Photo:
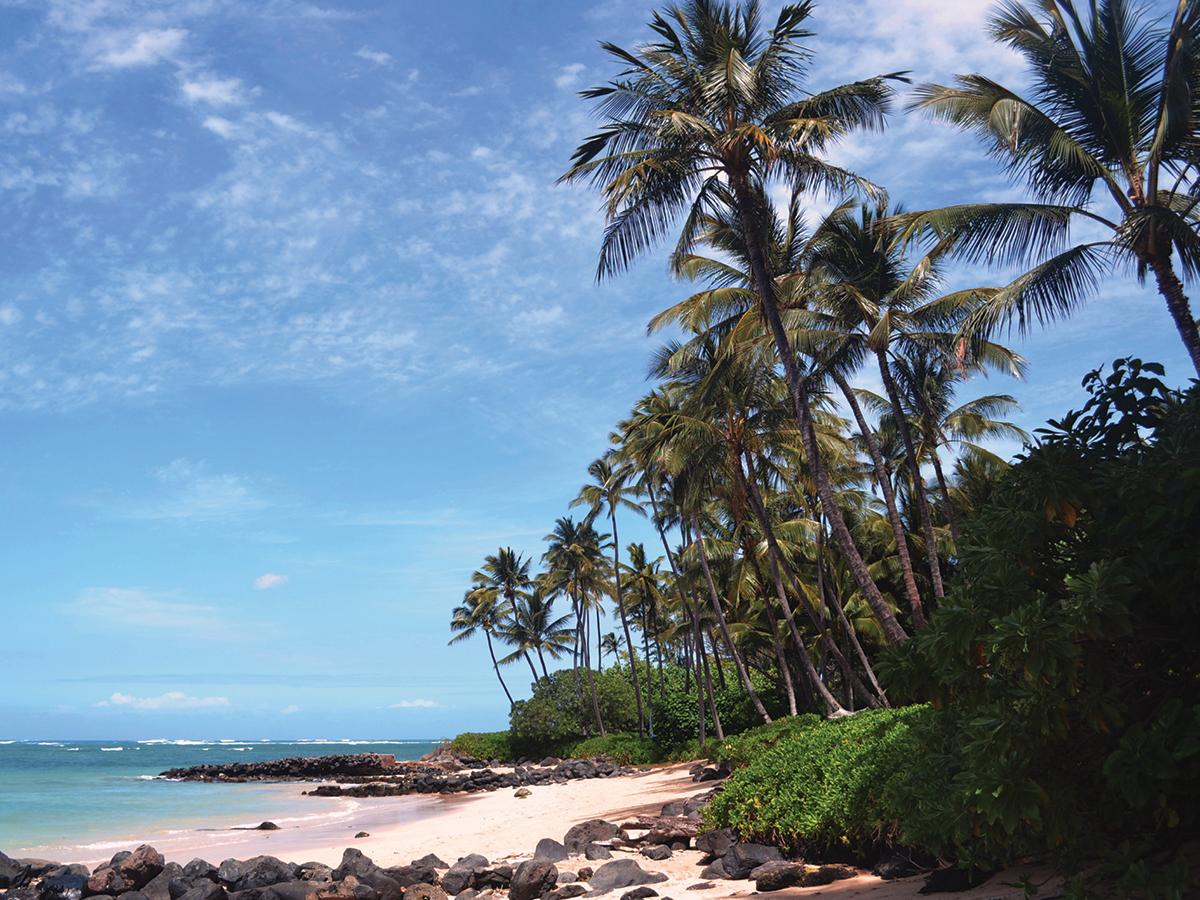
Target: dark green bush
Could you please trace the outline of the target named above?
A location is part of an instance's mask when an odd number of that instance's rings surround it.
[[[666,747],[679,747],[697,739],[699,718],[694,683],[688,693],[684,689],[688,681],[684,669],[672,666],[665,670],[666,693],[662,689],[662,680],[656,671],[652,706],[654,732],[657,742]],[[737,682],[734,668],[730,664],[727,668],[725,688],[715,685],[716,704],[726,735],[735,734],[762,723],[749,698]],[[773,717],[783,715],[786,709],[782,695],[773,683],[755,672],[751,677],[756,691]],[[715,732],[710,715],[706,720],[707,733],[710,739]]]
[[[450,748],[458,753],[486,760],[497,760],[508,761],[514,758],[508,730],[498,732],[470,732],[459,734],[450,743]]]
[[[865,711],[845,719],[813,722],[814,717],[801,717],[793,725],[782,721],[748,737],[742,747],[766,746],[777,736],[779,742],[757,752],[747,765],[735,772],[707,809],[706,816],[713,827],[731,827],[744,839],[758,839],[809,855],[865,854],[899,835],[904,811],[898,804],[898,785],[912,777],[922,751],[914,733],[914,724],[932,715],[927,706]]]
[[[639,738],[636,733],[610,733],[602,737],[595,736],[561,747],[556,755],[565,758],[587,758],[599,756],[607,756],[624,765],[645,765],[659,761],[659,748],[648,738]]]
[[[1094,371],[1083,383],[1092,396],[1084,407],[1039,432],[1039,440],[1010,471],[964,534],[955,582],[931,624],[880,665],[892,697],[929,698],[940,713],[924,721],[917,733],[937,780],[906,785],[904,832],[909,840],[981,865],[1007,862],[1021,855],[1052,853],[1068,871],[1123,846],[1121,870],[1135,871],[1133,860],[1180,846],[1200,833],[1200,615],[1200,388],[1179,395],[1161,384],[1162,368],[1121,359],[1107,378]]]
[[[530,699],[516,702],[510,716],[510,730],[513,746],[519,755],[546,755],[565,744],[583,739],[593,731],[592,724],[594,720],[588,674],[567,669],[550,673],[549,678],[538,679]],[[597,697],[606,730],[614,732],[637,730],[636,701],[627,669],[613,668],[590,674],[595,681]]]
[[[772,723],[760,725],[737,735],[730,736],[723,741],[713,746],[709,753],[709,758],[715,762],[726,762],[735,769],[745,766],[782,741],[794,738],[802,731],[821,722],[821,717],[814,714],[802,714],[774,720]]]

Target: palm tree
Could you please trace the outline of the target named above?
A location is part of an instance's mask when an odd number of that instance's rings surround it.
[[[547,652],[555,659],[569,646],[573,629],[569,627],[571,618],[569,614],[553,618],[553,597],[548,596],[542,587],[536,584],[532,589],[521,594],[511,606],[509,614],[500,625],[498,633],[505,642],[515,647],[514,651],[499,661],[502,665],[521,657],[528,663],[535,684],[538,678],[530,653],[536,653],[544,677],[549,677],[545,656]]]
[[[544,586],[549,594],[564,593],[570,598],[577,625],[573,653],[573,666],[577,674],[581,661],[588,680],[595,726],[601,735],[606,734],[600,710],[593,672],[590,663],[590,648],[588,634],[589,612],[598,605],[608,586],[603,570],[605,566],[600,536],[588,521],[577,523],[569,517],[561,517],[556,521],[554,531],[545,537],[548,546],[543,558],[548,568],[544,576]]]
[[[659,644],[658,628],[663,609],[663,589],[664,579],[660,570],[662,558],[649,559],[644,545],[638,542],[628,544],[627,551],[628,563],[624,568],[631,615],[639,618],[643,641],[643,650],[646,661],[648,706],[652,711],[653,679],[651,669],[650,639],[653,634],[656,646],[656,655],[660,672],[662,671],[662,650]]]
[[[512,610],[519,599],[534,585],[529,573],[531,561],[508,547],[502,547],[494,554],[486,556],[483,565],[472,576],[472,582],[478,587],[494,591],[505,600],[507,610]]]
[[[782,321],[762,228],[761,187],[776,178],[841,193],[853,188],[876,192],[870,183],[828,162],[822,155],[840,138],[856,130],[883,126],[893,92],[888,82],[899,75],[873,77],[806,96],[799,87],[812,54],[800,43],[812,34],[804,27],[812,11],[811,1],[784,5],[773,29],[763,30],[757,1],[738,6],[716,0],[692,0],[654,15],[650,26],[660,40],[632,52],[608,43],[602,46],[626,68],[610,84],[582,92],[595,101],[606,126],[579,146],[564,180],[589,180],[600,188],[606,200],[608,224],[601,249],[598,273],[602,278],[624,269],[641,253],[660,240],[681,216],[685,220],[676,252],[688,252],[706,215],[720,206],[735,209],[741,221],[761,315],[769,328],[790,389],[792,404],[820,496],[840,549],[891,640],[900,642],[908,637],[885,603],[835,503],[833,490],[820,459],[807,382]]]
[[[976,203],[903,215],[903,239],[925,234],[967,259],[1031,267],[983,306],[968,324],[971,329],[988,331],[1015,318],[1023,331],[1032,319],[1041,324],[1073,314],[1096,289],[1106,272],[1133,264],[1140,280],[1150,271],[1197,372],[1200,376],[1200,334],[1172,256],[1186,279],[1200,273],[1200,185],[1196,145],[1200,111],[1200,3],[1180,0],[1168,29],[1146,24],[1144,12],[1126,0],[1097,0],[1079,5],[1073,0],[1041,0],[1034,9],[1009,0],[990,19],[991,36],[1025,57],[1033,83],[1025,95],[981,74],[959,75],[952,86],[929,84],[918,87],[914,107],[979,136],[1013,179],[1023,182],[1036,202]],[[1103,233],[1102,239],[1071,244],[1071,225]],[[1100,200],[1113,212],[1095,211]]]
[[[462,604],[453,609],[450,625],[451,629],[455,634],[448,643],[452,645],[465,640],[482,631],[485,637],[495,673],[510,704],[510,709],[514,704],[512,696],[500,672],[500,664],[496,657],[491,635],[499,628],[503,618],[502,605],[496,592],[485,588],[475,588],[467,591]]]
[[[607,511],[612,531],[613,575],[616,602],[630,659],[630,667],[637,709],[639,737],[645,735],[645,719],[638,666],[622,592],[619,534],[617,524],[617,509],[622,509],[644,515],[641,505],[628,498],[635,493],[628,485],[631,469],[618,461],[614,466],[615,454],[611,451],[603,457],[590,463],[588,471],[594,482],[583,486],[571,506],[585,505],[589,508],[588,521],[592,521],[603,509]]]

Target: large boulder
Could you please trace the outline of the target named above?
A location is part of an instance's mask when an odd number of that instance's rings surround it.
[[[442,887],[449,896],[456,896],[471,887],[471,880],[474,869],[487,866],[488,862],[487,858],[477,854],[471,854],[460,859],[455,863],[442,875]]]
[[[490,889],[508,889],[515,871],[512,866],[501,864],[487,866],[478,867],[473,870],[471,880],[471,886],[477,890],[484,891]]]
[[[628,839],[628,835],[624,833],[619,826],[601,819],[592,819],[571,827],[564,836],[563,843],[568,853],[575,854],[583,853],[586,847],[590,844],[596,842],[610,841],[614,838]]]
[[[271,856],[261,855],[243,861],[229,860],[223,861],[218,870],[218,876],[230,892],[237,892],[268,887],[283,882],[293,881],[297,879],[296,867]]]
[[[540,859],[552,862],[559,862],[567,859],[569,855],[565,846],[561,843],[551,838],[543,838],[538,843],[534,852],[534,859]]]
[[[737,843],[732,846],[722,858],[723,864],[727,878],[735,880],[746,879],[754,869],[768,862],[783,859],[778,848],[752,843]]]
[[[44,875],[40,885],[41,891],[41,897],[45,900],[80,900],[86,888],[89,878],[89,874],[86,867],[68,867],[64,866]]]
[[[181,895],[180,900],[226,900],[226,892],[221,885],[206,879],[198,879],[191,888]]]
[[[178,863],[166,863],[162,871],[152,879],[141,889],[141,893],[149,900],[173,900],[170,891],[171,882],[180,878],[183,873],[183,869]]]
[[[555,864],[548,860],[536,858],[519,864],[513,873],[509,887],[509,900],[536,900],[556,887],[558,873]]]
[[[164,856],[150,845],[143,844],[116,863],[116,867],[122,879],[133,889],[140,889],[162,872],[165,864]]]
[[[439,875],[432,866],[414,863],[406,866],[389,867],[383,871],[386,876],[394,880],[399,887],[406,888],[420,884],[435,884]]]
[[[28,881],[30,869],[28,865],[15,860],[0,852],[0,889],[20,888]]]
[[[95,895],[105,894],[114,896],[129,891],[131,887],[120,874],[117,868],[110,864],[106,864],[97,867],[87,880],[86,887],[86,894]]]
[[[427,866],[436,869],[448,869],[450,866],[434,853],[429,853],[422,857],[411,862],[412,866]]]
[[[750,873],[750,878],[754,880],[756,890],[760,892],[771,892],[798,885],[806,874],[807,869],[803,863],[784,860],[773,860],[760,865]]]
[[[718,859],[724,856],[737,841],[731,828],[723,828],[698,834],[694,839],[695,848],[707,854],[709,858]]]
[[[196,881],[200,879],[205,879],[215,883],[218,881],[218,870],[216,866],[200,858],[194,858],[183,867],[182,878],[189,881]]]
[[[596,870],[589,882],[591,896],[606,893],[615,889],[662,882],[669,879],[665,873],[645,871],[634,859],[625,858],[606,863]]]

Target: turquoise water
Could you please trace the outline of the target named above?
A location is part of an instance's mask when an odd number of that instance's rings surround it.
[[[231,785],[164,781],[153,776],[169,768],[207,763],[240,762],[288,757],[365,752],[393,753],[398,759],[416,759],[438,745],[432,741],[313,741],[197,742],[137,741],[127,742],[63,741],[59,742],[0,742],[0,849],[11,855],[43,855],[52,857],[56,848],[92,846],[99,850],[153,831],[253,824],[267,818],[311,818],[334,814],[328,806],[314,807],[312,800],[261,785]]]

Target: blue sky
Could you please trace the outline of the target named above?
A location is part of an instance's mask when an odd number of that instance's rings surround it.
[[[602,221],[592,194],[552,183],[591,124],[576,91],[610,73],[596,40],[632,43],[643,35],[649,0],[437,4],[205,0],[0,0],[0,566],[4,656],[0,738],[430,737],[503,725],[506,710],[481,646],[446,647],[448,614],[482,556],[502,543],[539,555],[541,538],[565,509],[611,426],[646,388],[647,318],[687,290],[667,277],[661,256],[650,257],[626,277],[597,287],[592,279]],[[986,2],[866,0],[819,7],[815,87],[900,68],[928,80],[976,69],[1019,82],[1014,58],[981,37]],[[1027,384],[995,379],[978,390],[1010,390],[1025,404],[1019,420],[1031,427],[1078,401],[1083,372],[1124,353],[1162,360],[1181,382],[1187,365],[1161,303],[1130,280],[1114,280],[1081,318],[1015,344],[1032,364]],[[908,208],[1014,194],[973,141],[914,116],[897,116],[888,135],[856,137],[834,156],[884,185]],[[957,286],[996,281],[1000,273],[957,272]]]

